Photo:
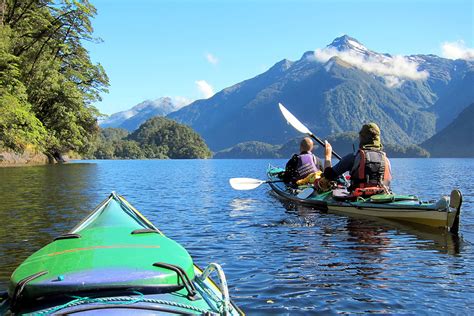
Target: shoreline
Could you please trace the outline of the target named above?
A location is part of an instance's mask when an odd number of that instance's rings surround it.
[[[0,167],[18,167],[31,166],[42,165],[53,164],[48,156],[42,153],[34,151],[26,150],[22,153],[16,153],[12,151],[4,150],[0,152]]]
[[[28,153],[20,154],[8,152],[0,152],[0,168],[19,167],[39,166],[46,165],[51,165],[62,164],[55,161],[51,161],[45,154],[39,153]],[[75,158],[71,159],[71,158],[65,156],[65,161],[61,163],[67,163],[76,161],[99,160],[171,160],[169,159],[128,159],[124,158],[120,159],[87,159],[81,158],[79,159]],[[474,159],[474,157],[401,157],[392,159],[427,159],[431,160],[436,159]],[[284,158],[232,158],[208,158],[205,160],[245,160],[284,159]],[[188,160],[186,159],[176,159],[179,160]]]

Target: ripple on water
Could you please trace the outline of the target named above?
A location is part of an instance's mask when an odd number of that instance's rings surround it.
[[[251,191],[233,191],[227,183],[230,177],[264,178],[268,160],[106,161],[58,166],[0,169],[0,216],[5,219],[0,227],[0,286],[5,289],[10,274],[19,263],[54,237],[71,228],[112,191],[122,194],[169,237],[181,243],[201,268],[212,262],[221,263],[226,273],[232,297],[249,315],[261,315],[368,314],[457,314],[469,311],[474,299],[472,269],[474,262],[474,216],[472,211],[474,192],[471,177],[474,160],[428,159],[393,159],[392,164],[394,175],[394,191],[402,193],[414,193],[426,199],[435,199],[458,186],[465,193],[460,238],[439,231],[374,219],[343,216],[283,202],[272,195],[265,185]],[[285,162],[279,159],[271,164],[281,165]],[[417,179],[423,179],[422,186]]]

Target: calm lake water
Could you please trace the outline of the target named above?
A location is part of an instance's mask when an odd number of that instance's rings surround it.
[[[427,199],[437,199],[443,194],[449,194],[452,188],[460,188],[464,198],[459,236],[432,229],[422,229],[377,219],[342,216],[284,203],[271,194],[268,186],[264,185],[252,191],[233,191],[227,183],[230,177],[248,177],[264,179],[268,164],[283,165],[285,160],[162,160],[126,161],[84,161],[64,165],[0,169],[0,289],[6,289],[10,275],[16,266],[36,250],[71,228],[112,191],[123,195],[169,237],[181,243],[190,253],[197,264],[203,267],[210,262],[221,263],[226,273],[232,298],[248,315],[359,314],[470,314],[474,305],[474,188],[473,179],[474,159],[391,159],[394,176],[393,189],[398,193],[416,194]]]

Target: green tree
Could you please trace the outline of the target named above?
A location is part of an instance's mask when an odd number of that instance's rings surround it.
[[[155,117],[148,120],[127,138],[131,140],[135,140],[144,148],[146,148],[147,153],[152,153],[156,157],[165,156],[172,159],[179,159],[210,158],[212,154],[205,142],[194,130],[187,126],[166,118],[160,117]]]
[[[10,53],[11,48],[10,29],[1,26],[0,31],[0,146],[12,149],[16,151],[23,151],[28,144],[32,145],[39,150],[43,150],[45,146],[46,130],[42,124],[31,111],[31,107],[27,100],[26,88],[20,80],[21,72],[18,64],[19,58]]]
[[[5,0],[6,9],[3,13],[3,29],[8,33],[7,40],[4,35],[1,40],[12,43],[5,51],[14,57],[19,72],[18,79],[24,87],[27,101],[31,108],[25,110],[32,113],[41,123],[47,134],[45,145],[46,152],[52,154],[69,150],[85,152],[90,142],[94,140],[98,130],[96,119],[99,114],[96,108],[92,106],[93,102],[100,100],[100,93],[107,91],[108,79],[101,65],[92,63],[86,50],[82,45],[83,41],[93,41],[91,19],[96,13],[95,8],[86,0],[77,1],[73,0],[54,1],[50,0]]]
[[[116,157],[130,159],[141,159],[145,158],[145,156],[142,151],[139,144],[135,141],[129,140],[120,140],[122,141],[118,141],[114,142],[114,148],[115,146],[114,155]]]

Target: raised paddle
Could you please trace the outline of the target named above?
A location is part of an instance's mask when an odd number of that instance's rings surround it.
[[[268,183],[283,182],[283,180],[268,180],[266,181],[257,179],[249,178],[230,178],[229,182],[232,188],[236,190],[251,190],[256,188],[265,183]]]
[[[306,134],[318,142],[321,146],[325,147],[325,143],[311,132],[306,126],[302,123],[290,112],[280,103],[279,102],[279,106],[280,110],[288,123],[294,127],[297,130],[304,134]],[[341,156],[336,153],[337,152],[332,151],[332,153],[337,159],[341,160]]]

